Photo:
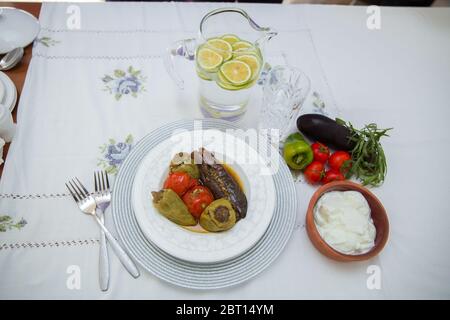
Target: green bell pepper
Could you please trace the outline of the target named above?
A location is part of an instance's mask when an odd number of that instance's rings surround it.
[[[294,133],[289,135],[285,141],[283,155],[286,162],[289,167],[296,170],[300,170],[305,168],[309,164],[313,161],[313,152],[309,144],[300,133]]]

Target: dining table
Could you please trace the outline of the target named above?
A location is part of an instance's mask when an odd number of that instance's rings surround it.
[[[450,203],[447,198],[450,194],[446,161],[450,156],[450,140],[448,120],[450,116],[450,8],[376,7],[361,6],[235,3],[125,2],[90,3],[25,3],[3,2],[0,7],[14,7],[27,11],[39,19],[40,31],[33,44],[25,48],[25,55],[18,67],[6,72],[18,88],[19,100],[13,114],[17,129],[12,143],[5,148],[5,162],[0,171],[0,299],[225,299],[450,299]],[[310,78],[311,88],[299,112],[318,109],[315,100],[319,95],[323,102],[322,114],[347,120],[359,128],[374,122],[380,128],[392,128],[382,142],[388,165],[387,177],[381,186],[370,188],[386,209],[390,224],[389,239],[383,251],[371,260],[345,263],[334,261],[322,255],[309,240],[305,226],[305,217],[309,201],[318,186],[308,184],[301,178],[295,180],[297,208],[292,234],[281,253],[269,266],[247,281],[224,288],[201,290],[183,287],[164,281],[140,266],[141,276],[135,279],[128,274],[115,255],[110,254],[110,285],[107,291],[100,291],[98,279],[99,230],[94,221],[79,212],[65,186],[67,180],[76,176],[82,181],[93,182],[94,170],[108,170],[113,184],[124,158],[144,136],[173,121],[205,118],[197,103],[198,81],[186,81],[184,90],[179,89],[166,71],[164,60],[168,47],[177,40],[196,37],[200,20],[210,10],[229,6],[243,8],[258,24],[276,29],[278,33],[267,45],[266,58],[271,65],[289,65],[300,69]],[[251,102],[245,115],[234,124],[244,128],[257,128],[262,100],[262,86],[256,85],[260,94]],[[179,62],[185,79],[195,78],[195,67],[187,61]],[[116,227],[108,208],[105,215],[106,224],[117,237]],[[117,79],[132,81],[123,91]]]

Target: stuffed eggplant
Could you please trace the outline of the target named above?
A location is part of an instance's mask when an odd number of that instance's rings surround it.
[[[210,189],[215,199],[225,198],[230,202],[236,213],[236,221],[245,218],[247,212],[248,204],[246,196],[237,182],[227,171],[223,165],[219,163],[212,153],[203,148],[202,148],[197,152],[193,152],[192,157],[199,168],[200,176],[200,180],[202,184]]]

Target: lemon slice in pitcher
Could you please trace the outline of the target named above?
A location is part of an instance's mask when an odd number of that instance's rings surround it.
[[[233,44],[240,41],[240,38],[233,34],[227,34],[225,35],[224,35],[220,38],[222,39],[229,43],[230,45],[234,45]]]
[[[219,71],[217,74],[217,78],[216,83],[222,88],[228,90],[234,91],[238,90],[247,89],[251,87],[256,83],[256,79],[251,81],[250,82],[240,86],[236,86],[232,84],[226,79],[225,78],[223,74]]]
[[[208,48],[202,48],[198,50],[197,57],[197,62],[199,66],[203,69],[207,71],[212,72],[216,71],[219,66],[221,65],[223,61],[223,57],[215,51],[212,50]]]
[[[219,54],[223,57],[223,61],[225,61],[229,60],[232,56],[232,49],[233,51],[231,44],[224,40],[219,38],[213,38],[209,40],[206,43],[209,49],[213,50]]]
[[[250,68],[252,73],[252,77],[257,76],[260,68],[260,61],[255,55],[251,55],[247,54],[248,55],[242,55],[235,58],[235,60],[241,61],[247,64]]]
[[[196,69],[197,74],[200,78],[204,80],[211,81],[212,79],[204,70],[198,67]]]
[[[236,42],[232,44],[232,48],[234,52],[235,51],[243,49],[247,49],[253,47],[252,43],[249,43],[251,42],[241,40],[241,41]]]
[[[236,86],[240,86],[246,84],[250,80],[252,76],[252,72],[250,66],[244,62],[236,60],[232,60],[224,63],[220,68],[220,71],[227,81],[229,81],[232,85]]]
[[[220,71],[218,72],[217,73],[217,79],[216,83],[222,88],[228,90],[239,90],[240,88],[240,86],[235,86],[228,81]]]

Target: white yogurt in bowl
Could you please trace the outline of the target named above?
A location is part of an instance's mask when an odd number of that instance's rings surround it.
[[[357,255],[366,253],[372,249],[375,245],[376,229],[372,220],[370,207],[364,196],[359,191],[332,191],[324,194],[318,201],[314,209],[314,221],[317,229],[323,240],[335,250],[341,253],[351,255]]]

